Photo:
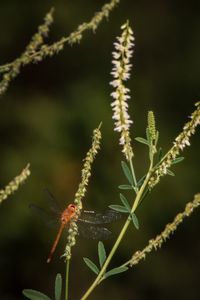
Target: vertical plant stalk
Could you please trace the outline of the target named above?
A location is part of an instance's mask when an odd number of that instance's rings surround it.
[[[120,138],[119,142],[122,147],[122,151],[125,156],[127,160],[131,160],[134,154],[132,149],[131,142],[130,132],[129,130],[130,126],[133,122],[130,118],[128,111],[128,103],[127,101],[130,97],[129,92],[131,91],[125,86],[125,82],[130,78],[130,72],[132,65],[130,64],[130,60],[132,56],[133,51],[132,49],[134,45],[133,42],[134,40],[133,33],[128,21],[123,25],[121,26],[122,32],[120,36],[116,38],[118,41],[114,43],[115,50],[112,54],[113,58],[112,62],[113,66],[111,73],[114,79],[110,83],[111,86],[115,88],[111,95],[114,100],[111,105],[113,112],[113,117],[115,126],[114,129],[115,131],[120,132]]]
[[[74,203],[76,206],[76,218],[73,219],[70,223],[68,233],[68,239],[63,257],[65,257],[68,261],[71,257],[71,248],[75,245],[76,241],[76,235],[78,234],[78,230],[76,222],[82,210],[82,200],[85,196],[89,182],[90,176],[91,176],[92,164],[100,148],[101,134],[101,130],[100,132],[101,123],[98,128],[96,128],[93,132],[92,143],[91,147],[87,153],[85,158],[84,161],[83,170],[82,168],[81,175],[82,179],[78,187],[78,189],[75,195],[74,199]]]
[[[65,293],[65,300],[68,300],[69,298],[69,272],[70,264],[70,260],[67,260],[66,263],[66,278]]]
[[[131,67],[130,60],[132,56],[133,51],[132,49],[134,45],[133,42],[134,40],[133,33],[128,21],[123,25],[121,27],[122,31],[121,35],[117,38],[117,42],[114,43],[115,49],[113,53],[113,58],[112,62],[113,66],[111,74],[113,75],[114,79],[110,83],[114,88],[114,92],[110,93],[114,100],[111,104],[113,112],[113,117],[112,117],[115,121],[115,125],[114,130],[120,132],[120,140],[119,142],[122,146],[122,151],[130,165],[131,171],[136,189],[136,197],[133,204],[130,214],[132,214],[136,209],[147,185],[149,179],[150,173],[148,173],[144,182],[139,191],[138,191],[136,178],[132,162],[133,154],[129,129],[131,124],[133,123],[128,113],[128,104],[127,100],[130,98],[129,94],[129,90],[124,83],[129,79]],[[80,300],[84,300],[88,298],[88,297],[98,284],[104,279],[104,275],[109,264],[127,230],[131,221],[131,217],[129,215],[114,245],[103,266],[98,275],[93,283]],[[152,167],[152,164],[150,164],[150,171]]]
[[[63,256],[66,260],[66,283],[65,296],[65,300],[68,300],[69,298],[68,292],[69,288],[69,266],[72,254],[72,250],[71,252],[72,247],[76,244],[76,236],[78,233],[78,228],[76,222],[81,212],[82,208],[82,200],[84,197],[86,193],[88,184],[89,184],[89,179],[91,175],[92,165],[100,147],[101,135],[101,130],[100,132],[101,123],[98,128],[96,128],[93,132],[92,143],[91,147],[87,153],[85,158],[84,161],[83,170],[82,168],[81,175],[82,179],[78,187],[78,189],[75,195],[74,199],[74,203],[76,206],[76,216],[70,223],[68,231],[68,235],[67,242]]]

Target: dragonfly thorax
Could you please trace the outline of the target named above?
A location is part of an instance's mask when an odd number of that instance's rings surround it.
[[[64,224],[68,223],[75,215],[76,213],[76,205],[72,204],[69,204],[68,206],[63,212],[61,216],[61,223]]]

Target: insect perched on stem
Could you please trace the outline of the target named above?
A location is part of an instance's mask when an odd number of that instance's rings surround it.
[[[50,206],[50,210],[56,218],[60,225],[59,229],[50,251],[49,255],[47,259],[47,263],[50,263],[53,255],[59,242],[61,236],[64,229],[68,227],[69,223],[73,220],[76,220],[78,227],[78,233],[86,238],[95,239],[108,239],[111,235],[111,231],[101,225],[108,224],[121,218],[121,214],[119,212],[109,209],[102,213],[90,211],[83,210],[79,216],[77,213],[77,206],[74,204],[70,204],[63,210],[61,210],[56,200],[50,192],[46,190],[48,193],[51,201]],[[31,204],[30,207],[46,216],[47,214],[43,209],[34,204]]]
[[[54,253],[60,238],[63,230],[66,224],[67,225],[76,215],[76,205],[72,204],[69,204],[66,209],[62,212],[60,219],[61,224],[55,240],[52,247],[48,257],[47,262],[48,264],[51,261],[53,253]]]

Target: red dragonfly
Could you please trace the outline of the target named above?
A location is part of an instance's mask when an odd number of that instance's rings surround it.
[[[50,211],[57,215],[60,226],[57,234],[51,249],[48,257],[47,262],[48,263],[50,262],[55,251],[63,231],[69,224],[72,219],[77,218],[78,231],[83,237],[95,239],[105,239],[111,237],[111,232],[106,228],[101,226],[104,224],[108,224],[121,218],[121,214],[116,211],[108,209],[103,213],[97,213],[93,211],[82,211],[80,216],[77,217],[77,208],[75,204],[70,204],[62,211],[58,208],[59,206],[56,200],[50,192],[46,190],[50,197],[51,203],[50,207]],[[44,210],[37,206],[33,204],[30,207],[38,210],[44,214]]]
[[[47,262],[48,264],[51,261],[53,253],[54,253],[60,238],[62,233],[65,226],[66,225],[76,216],[76,212],[77,210],[76,205],[72,204],[69,204],[64,210],[61,214],[60,218],[60,222],[61,224],[55,240],[50,251],[50,253],[48,257]]]

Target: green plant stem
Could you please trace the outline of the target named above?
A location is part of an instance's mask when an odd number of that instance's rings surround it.
[[[67,260],[66,265],[66,279],[65,294],[65,300],[68,300],[69,299],[69,295],[68,291],[69,289],[69,272],[70,260]]]
[[[101,281],[102,281],[107,268],[110,262],[120,243],[127,230],[128,227],[131,221],[131,219],[132,218],[128,217],[116,241],[107,258],[103,266],[95,280],[86,292],[82,297],[81,300],[84,300],[88,298],[88,297],[100,282]],[[152,166],[153,162],[151,161],[150,167],[144,182],[143,183],[140,189],[137,194],[131,210],[131,213],[135,212],[140,200],[147,185],[148,181],[150,177]]]

